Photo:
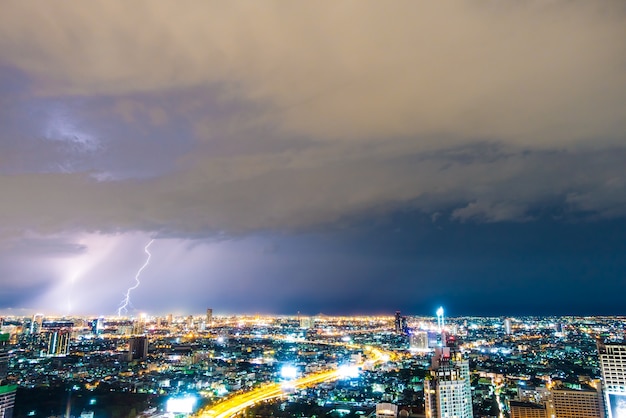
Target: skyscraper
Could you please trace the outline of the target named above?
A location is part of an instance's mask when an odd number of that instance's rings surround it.
[[[626,343],[605,343],[598,340],[598,351],[603,381],[605,405],[608,418],[626,418]]]
[[[46,350],[45,355],[50,356],[66,356],[69,352],[69,345],[71,334],[69,330],[65,329],[51,329],[46,331],[45,336],[47,346]]]
[[[473,418],[470,377],[468,361],[462,358],[461,353],[456,351],[453,347],[444,347],[436,349],[433,357],[429,376],[424,383],[426,418]]]
[[[410,350],[412,351],[425,352],[429,350],[428,339],[428,333],[424,331],[414,331],[410,336]]]
[[[209,307],[206,311],[206,319],[207,325],[210,325],[212,323],[213,317],[213,310],[210,308]]]
[[[396,311],[394,318],[394,329],[395,333],[400,334],[402,331],[402,318],[401,313],[400,311]]]
[[[11,418],[13,414],[13,411],[17,386],[16,385],[8,384],[7,379],[8,365],[9,355],[8,351],[9,347],[9,334],[0,334],[0,418]]]
[[[42,327],[44,315],[39,313],[34,315],[31,321],[30,332],[31,335],[38,334],[40,331]]]
[[[507,335],[511,335],[512,333],[512,322],[510,318],[506,318],[504,321],[504,326],[505,334]]]

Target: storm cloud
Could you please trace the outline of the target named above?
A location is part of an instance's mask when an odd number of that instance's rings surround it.
[[[100,234],[116,242],[120,236],[151,238],[224,240],[276,234],[311,234],[408,211],[453,224],[533,223],[548,218],[555,222],[612,222],[626,216],[626,8],[622,1],[430,2],[396,1],[344,1],[325,4],[272,2],[135,2],[132,7],[122,2],[98,0],[86,3],[5,2],[0,20],[0,235],[8,277],[16,277],[12,254],[89,257],[96,251],[80,239]],[[55,274],[29,274],[33,283],[55,283]]]

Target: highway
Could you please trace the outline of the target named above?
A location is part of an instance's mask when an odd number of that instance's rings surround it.
[[[196,416],[208,418],[226,418],[231,417],[260,402],[276,398],[288,394],[286,390],[277,383],[268,383],[251,391],[230,397],[199,412]],[[331,381],[339,378],[341,374],[339,370],[335,369],[307,375],[290,382],[290,387],[301,388],[316,385],[327,381]],[[386,361],[389,357],[389,354],[378,349],[368,347],[367,351],[372,357],[369,361],[375,364]]]
[[[270,383],[249,392],[244,393],[225,400],[212,406],[208,409],[203,411],[198,415],[202,417],[223,418],[230,417],[239,413],[257,403],[279,397],[287,394],[281,385],[276,383]],[[339,373],[337,369],[305,376],[290,383],[290,386],[300,388],[315,385],[327,381],[333,380],[339,378]]]

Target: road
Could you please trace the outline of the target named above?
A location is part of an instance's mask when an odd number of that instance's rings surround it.
[[[254,390],[232,397],[212,406],[207,410],[201,412],[200,417],[224,418],[233,416],[258,403],[285,395],[286,391],[280,384],[274,383],[270,383],[262,386]],[[296,388],[300,388],[310,386],[337,379],[340,375],[338,370],[331,370],[325,372],[317,373],[305,376],[292,382],[291,385]]]
[[[226,399],[201,411],[197,416],[208,418],[227,418],[235,415],[260,402],[280,397],[287,394],[286,390],[278,383],[268,383],[251,391]],[[317,385],[324,382],[338,379],[341,375],[339,370],[335,369],[307,375],[291,382],[291,387],[300,388]],[[369,361],[375,364],[386,361],[389,357],[389,354],[378,349],[368,347],[368,352],[371,357]]]

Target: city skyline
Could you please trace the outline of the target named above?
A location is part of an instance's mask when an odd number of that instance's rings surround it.
[[[429,314],[443,304],[453,315],[623,315],[626,284],[626,11],[621,1],[590,2],[557,0],[553,2],[487,3],[342,2],[330,5],[232,2],[217,5],[193,0],[183,6],[139,1],[133,9],[120,2],[97,1],[86,4],[7,3],[0,20],[0,313],[45,312],[61,315],[200,313],[210,306],[218,313],[307,314]]]

